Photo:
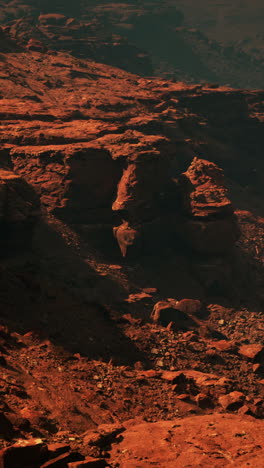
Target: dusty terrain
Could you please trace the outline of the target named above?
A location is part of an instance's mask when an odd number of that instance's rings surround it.
[[[146,78],[66,52],[51,50],[35,42],[24,44],[5,29],[1,31],[0,75],[1,111],[0,143],[1,161],[0,184],[1,241],[0,292],[1,303],[0,356],[0,468],[107,466],[112,468],[261,466],[263,462],[264,367],[263,200],[263,91],[237,90],[227,87],[193,85],[160,78]]]

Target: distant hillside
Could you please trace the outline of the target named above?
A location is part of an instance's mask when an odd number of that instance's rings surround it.
[[[195,83],[217,83],[238,88],[263,88],[264,66],[263,56],[264,46],[263,24],[264,20],[264,7],[260,1],[255,0],[250,3],[243,0],[230,3],[225,0],[214,3],[204,0],[198,3],[191,0],[155,0],[135,1],[124,0],[118,3],[108,1],[78,0],[73,2],[58,0],[0,0],[0,24],[6,24],[13,38],[22,41],[24,46],[31,37],[39,40],[49,48],[68,51],[78,57],[88,58],[119,67],[131,72],[147,76],[153,75]],[[64,15],[64,17],[44,17],[50,14]]]

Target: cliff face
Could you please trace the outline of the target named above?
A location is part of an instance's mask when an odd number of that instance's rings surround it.
[[[123,246],[122,236],[127,236],[131,227],[146,246],[150,239],[164,235],[163,223],[172,226],[165,231],[168,239],[180,234],[195,250],[203,251],[206,244],[208,252],[215,253],[228,251],[238,237],[234,219],[220,170],[213,163],[220,165],[225,171],[227,182],[237,199],[239,189],[250,195],[254,191],[257,200],[263,193],[263,164],[261,138],[263,128],[261,104],[262,92],[236,91],[232,89],[194,86],[157,79],[149,80],[89,61],[82,61],[61,53],[23,52],[2,55],[2,97],[0,138],[4,161],[34,187],[46,209],[62,220],[76,224],[113,226],[119,241]],[[223,246],[216,236],[220,227],[227,234],[222,236]],[[203,231],[207,241],[200,240]],[[209,159],[211,164],[202,161]],[[258,202],[256,210],[261,209]],[[123,221],[126,227],[121,227]]]

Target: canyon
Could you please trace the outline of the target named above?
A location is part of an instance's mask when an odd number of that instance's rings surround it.
[[[263,159],[264,91],[258,88],[263,73],[260,62],[242,73],[240,83],[233,71],[229,84],[216,72],[220,83],[210,82],[210,76],[196,71],[192,77],[181,68],[180,78],[170,75],[166,60],[163,73],[158,58],[131,37],[141,21],[153,26],[160,14],[160,24],[181,23],[178,34],[185,35],[192,18],[180,3],[166,2],[162,16],[156,2],[124,2],[124,8],[107,1],[100,6],[94,2],[18,2],[0,2],[0,156],[1,259],[0,264],[0,468],[75,468],[84,466],[117,468],[261,466],[263,462],[264,370],[264,284],[263,280],[264,226],[263,210],[264,164]]]

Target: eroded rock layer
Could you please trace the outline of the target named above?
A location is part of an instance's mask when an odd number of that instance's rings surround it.
[[[247,172],[247,187],[253,187],[257,194],[263,192],[261,147],[262,115],[259,104],[263,92],[246,92],[223,88],[214,89],[158,80],[146,80],[119,70],[87,61],[83,61],[55,52],[24,52],[9,53],[2,57],[2,97],[0,137],[3,157],[7,164],[33,186],[47,209],[66,222],[89,225],[113,226],[122,251],[126,255],[126,243],[130,244],[134,231],[142,246],[157,246],[175,241],[174,236],[183,237],[193,250],[214,254],[228,253],[239,236],[221,171],[213,162],[223,167],[231,187],[244,186]],[[254,136],[254,155],[251,159],[252,169],[248,170],[246,161],[251,149],[251,140]],[[226,116],[225,108],[232,110]]]
[[[263,275],[264,222],[261,216],[263,205],[263,93],[193,85],[157,79],[144,79],[115,68],[75,58],[65,53],[50,51],[34,38],[30,38],[25,49],[22,41],[14,42],[6,29],[1,41],[0,209],[2,258],[0,264],[0,467],[8,468],[143,467],[153,466],[219,466],[259,466],[263,457],[264,374],[263,309],[264,294]],[[42,16],[41,22],[59,26],[66,18],[57,15]]]

